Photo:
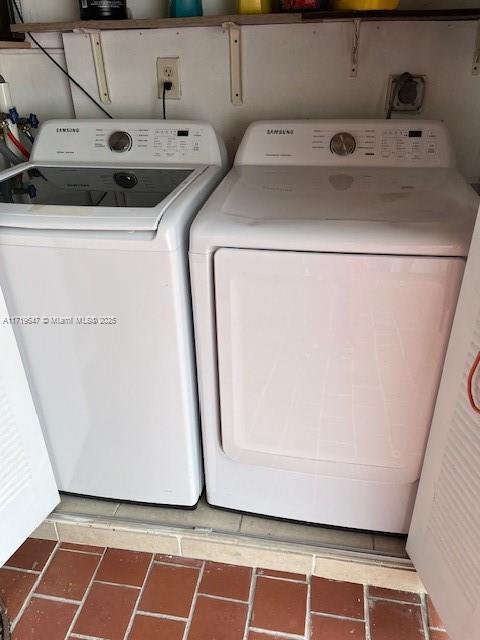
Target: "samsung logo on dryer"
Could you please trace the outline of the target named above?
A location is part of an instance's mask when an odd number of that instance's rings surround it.
[[[81,129],[77,128],[59,127],[58,127],[56,129],[56,133],[79,133]]]
[[[294,129],[267,129],[266,133],[268,134],[266,135],[294,135]]]

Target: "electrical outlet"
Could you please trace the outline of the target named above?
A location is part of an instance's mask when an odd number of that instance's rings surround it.
[[[387,91],[386,102],[387,112],[391,104],[392,112],[402,112],[419,113],[422,109],[425,96],[426,84],[426,77],[423,75],[414,75],[403,74],[390,76]]]
[[[164,82],[172,82],[172,87],[165,95],[166,99],[181,99],[181,90],[179,68],[179,57],[170,57],[168,58],[157,58],[157,72],[159,92],[159,97],[163,97],[163,88]]]

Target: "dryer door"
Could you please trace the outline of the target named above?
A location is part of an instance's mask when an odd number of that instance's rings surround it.
[[[464,264],[462,259],[333,254],[222,249],[215,254],[216,311],[223,452],[235,461],[291,470],[353,478],[410,483],[418,480]]]

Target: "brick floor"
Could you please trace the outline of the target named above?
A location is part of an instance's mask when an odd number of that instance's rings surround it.
[[[82,545],[28,540],[0,571],[0,594],[7,605],[13,633],[12,640],[78,640],[89,638],[96,640],[448,640],[441,621],[430,600],[416,594],[260,568],[254,571],[249,568],[159,554],[143,553]]]

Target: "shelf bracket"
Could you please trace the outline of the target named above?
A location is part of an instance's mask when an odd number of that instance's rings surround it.
[[[475,47],[473,56],[472,71],[472,75],[480,75],[480,21],[477,21],[477,30],[476,34]]]
[[[100,101],[104,104],[111,104],[111,102],[108,85],[102,45],[101,35],[101,31],[95,31],[93,32],[89,32],[90,41],[94,64],[98,90]]]
[[[241,57],[241,31],[239,26],[232,22],[226,22],[222,24],[222,28],[226,31],[228,31],[229,41],[230,69],[230,79],[231,99],[232,105],[243,105]]]
[[[351,55],[350,77],[357,77],[358,68],[359,52],[360,41],[361,19],[356,17],[353,21],[353,35]]]

